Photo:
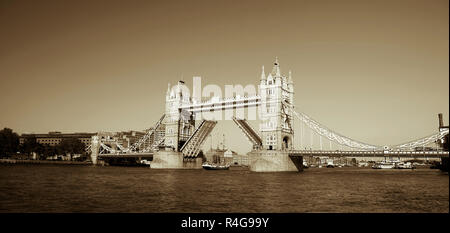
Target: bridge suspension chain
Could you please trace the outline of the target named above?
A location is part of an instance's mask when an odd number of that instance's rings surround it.
[[[424,147],[424,146],[442,139],[443,138],[449,133],[449,129],[442,129],[441,132],[434,134],[418,139],[408,142],[392,146],[392,149],[403,150],[413,150],[418,147]]]
[[[333,131],[322,125],[310,117],[303,113],[299,113],[292,109],[291,109],[295,116],[312,130],[319,135],[325,137],[329,140],[348,147],[361,149],[364,150],[373,150],[381,148],[378,146],[360,142],[349,138],[339,134]],[[311,138],[311,145],[312,143],[312,136]]]
[[[357,141],[344,136],[337,133],[329,129],[316,121],[307,115],[301,112],[297,112],[293,109],[291,109],[295,116],[302,122],[312,130],[320,136],[326,137],[330,142],[330,149],[331,147],[331,142],[338,143],[339,147],[344,146],[349,147],[354,149],[373,150],[382,150],[384,147],[369,144]],[[422,147],[426,145],[430,144],[442,139],[449,133],[449,129],[443,129],[439,132],[428,136],[404,143],[396,145],[390,146],[390,149],[397,150],[413,150],[418,147]],[[311,148],[313,143],[313,138],[311,134]],[[321,149],[322,147],[322,143],[320,138]],[[303,127],[302,130],[303,133]]]

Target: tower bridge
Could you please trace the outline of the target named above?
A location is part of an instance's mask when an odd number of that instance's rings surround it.
[[[276,58],[271,72],[266,75],[263,66],[258,88],[258,94],[250,96],[238,96],[222,99],[214,97],[205,101],[199,101],[196,96],[191,97],[183,92],[185,82],[181,81],[171,89],[170,84],[166,94],[165,112],[157,123],[143,136],[129,147],[125,147],[116,139],[99,134],[92,137],[92,144],[87,148],[91,153],[92,162],[96,163],[98,157],[103,158],[133,157],[137,158],[152,157],[151,168],[201,168],[200,150],[203,144],[218,122],[213,119],[207,119],[203,113],[208,113],[243,108],[258,107],[260,120],[259,131],[255,130],[246,120],[235,117],[231,118],[241,130],[252,145],[252,150],[249,154],[250,160],[250,171],[296,171],[302,169],[302,156],[328,156],[332,157],[347,156],[422,157],[426,156],[437,158],[450,156],[448,151],[417,151],[417,148],[425,148],[428,144],[441,143],[448,138],[449,128],[442,126],[442,115],[440,115],[440,122],[439,131],[431,135],[409,142],[388,146],[378,146],[352,139],[336,132],[321,124],[306,114],[295,110],[294,99],[294,85],[291,72],[286,76],[281,74],[279,62]],[[320,150],[304,149],[303,145],[305,128],[310,131],[310,148],[313,147],[313,135],[319,136]],[[298,123],[300,127],[299,142],[294,139],[294,123]],[[323,140],[330,142],[328,150],[323,149]],[[340,148],[332,150],[332,144]],[[196,120],[201,122],[196,127]]]

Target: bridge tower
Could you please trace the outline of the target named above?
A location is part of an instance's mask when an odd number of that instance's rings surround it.
[[[185,111],[181,111],[180,107],[183,105],[187,105],[191,103],[191,99],[189,95],[189,92],[183,81],[179,81],[177,85],[171,88],[169,82],[168,89],[166,95],[166,106],[165,111],[166,117],[164,121],[165,129],[165,143],[164,141],[166,147],[172,147],[176,152],[180,149],[192,133],[195,127],[195,120],[194,116],[189,112]]]
[[[293,140],[294,132],[292,123],[293,121],[293,113],[291,109],[294,105],[294,91],[292,79],[292,75],[290,71],[287,77],[282,75],[280,69],[280,65],[276,57],[272,71],[266,78],[263,65],[259,88],[259,92],[261,96],[263,105],[260,114],[261,118],[260,129],[263,145],[263,149],[268,150],[289,150],[293,148]]]

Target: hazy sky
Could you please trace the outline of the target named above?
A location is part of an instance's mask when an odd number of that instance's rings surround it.
[[[164,112],[165,95],[168,81],[173,84],[183,76],[188,85],[192,85],[192,75],[201,76],[203,84],[258,84],[262,64],[270,72],[275,56],[279,57],[282,74],[292,70],[295,87],[296,108],[340,133],[358,140],[374,144],[396,144],[437,132],[437,113],[442,112],[447,125],[449,113],[449,0],[329,1],[241,1],[110,1],[16,1],[0,0],[0,128],[9,127],[19,133],[30,132],[41,133],[56,130],[64,132],[81,132],[139,130],[151,127]],[[229,146],[239,151],[250,147],[244,136],[232,122],[219,123],[216,133],[221,130],[225,132]]]

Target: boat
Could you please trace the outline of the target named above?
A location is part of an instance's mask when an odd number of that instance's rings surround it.
[[[395,166],[396,169],[415,169],[415,165],[414,167],[413,164],[410,162],[405,162],[407,163],[399,162],[401,163],[396,163]]]
[[[368,163],[366,162],[359,162],[358,165],[358,167],[367,167],[368,165]]]
[[[205,163],[201,166],[205,169],[208,170],[228,170],[230,166],[229,164],[224,165],[209,163]]]
[[[303,168],[306,168],[304,169],[308,168],[309,168],[309,167],[306,161],[303,161]]]
[[[119,158],[117,159],[110,159],[107,161],[106,162],[107,165],[112,166],[116,166],[133,167],[149,167],[150,165],[150,161],[144,160],[139,161],[134,159],[126,158]]]
[[[334,168],[335,167],[333,161],[328,161],[327,164],[327,166],[325,167],[330,168]]]
[[[377,162],[379,163],[374,163],[376,164],[371,167],[374,169],[391,169],[395,168],[395,163],[391,162]]]

